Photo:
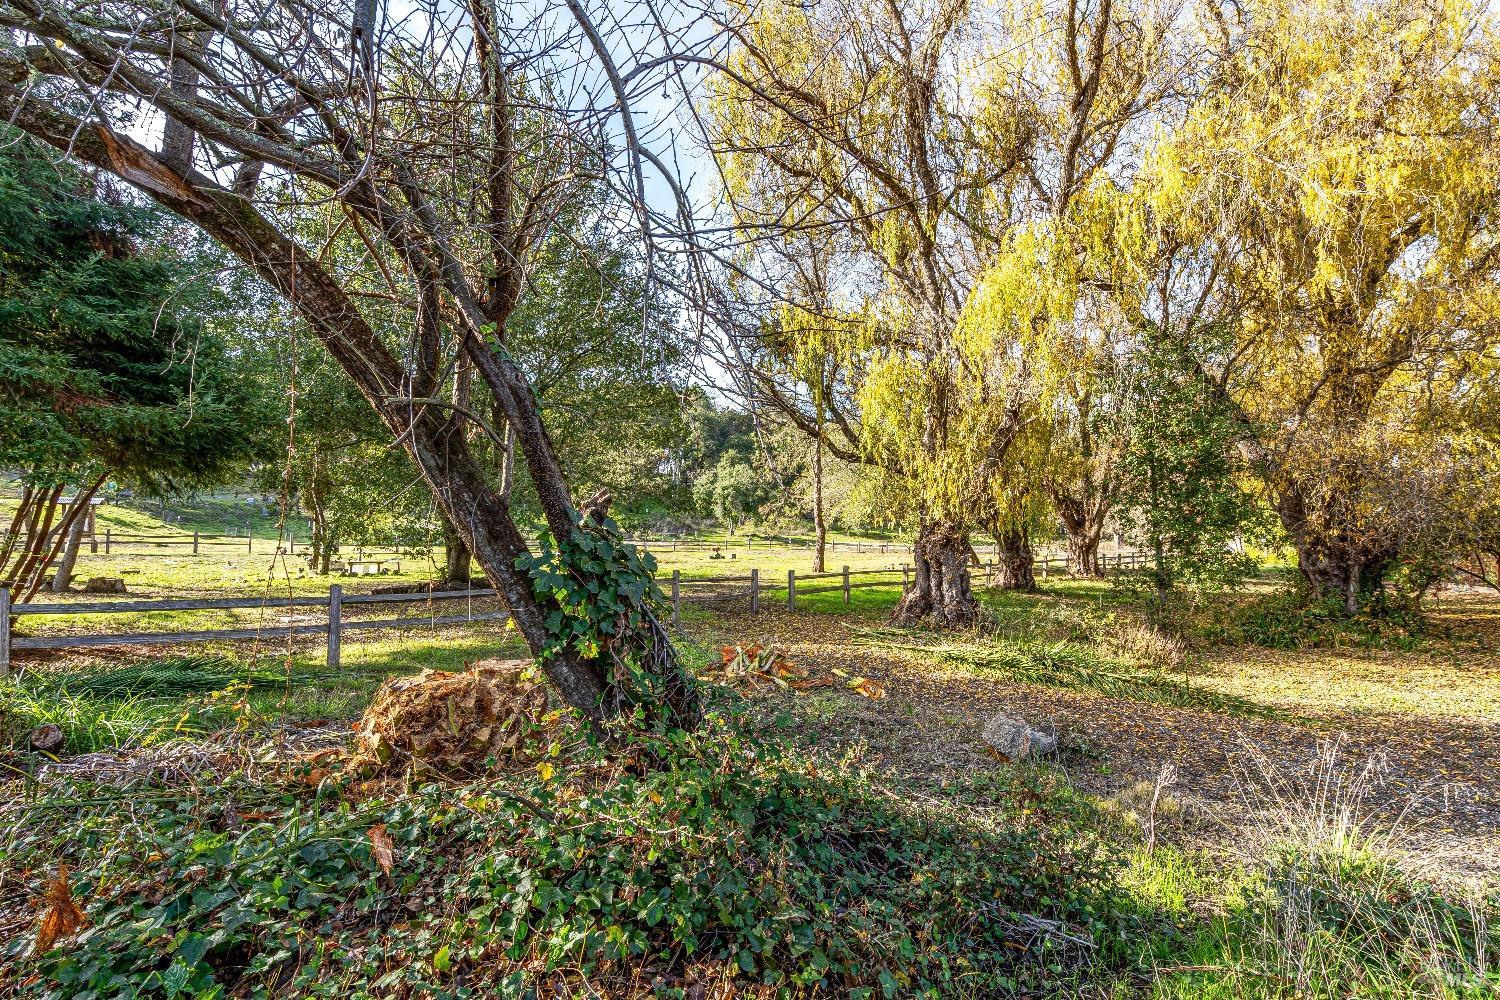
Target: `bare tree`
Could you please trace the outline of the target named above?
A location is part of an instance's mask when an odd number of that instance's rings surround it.
[[[461,540],[503,596],[521,633],[569,704],[600,720],[643,697],[624,681],[631,660],[659,681],[650,705],[690,724],[698,715],[695,692],[649,606],[589,643],[563,642],[576,613],[518,563],[530,554],[504,499],[473,454],[469,433],[501,434],[449,389],[460,356],[486,388],[524,461],[563,563],[559,571],[585,585],[597,571],[565,554],[576,533],[602,530],[602,506],[583,514],[569,491],[529,382],[504,348],[506,321],[526,286],[530,253],[580,186],[599,183],[618,194],[612,208],[623,232],[654,240],[663,220],[647,207],[646,170],[660,160],[640,143],[632,108],[640,92],[661,86],[649,51],[630,69],[616,59],[664,30],[646,7],[628,28],[621,11],[598,23],[578,0],[552,4],[419,4],[398,15],[369,2],[109,0],[85,7],[43,0],[0,0],[0,109],[14,125],[78,159],[120,177],[212,236],[292,304],[420,470]],[[368,252],[351,266],[323,253],[334,238],[352,232]],[[400,330],[374,323],[370,302],[399,303]],[[373,274],[385,288],[377,295],[367,290]]]

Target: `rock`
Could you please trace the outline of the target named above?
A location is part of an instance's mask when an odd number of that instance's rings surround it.
[[[547,709],[546,688],[526,660],[486,660],[461,673],[424,670],[421,674],[389,680],[379,691],[357,725],[355,743],[348,768],[364,777],[401,775],[409,771],[451,777],[473,776],[483,770],[487,761],[525,756],[533,747],[533,733]]]
[[[1056,736],[1032,727],[1021,719],[997,713],[985,726],[983,741],[996,755],[1009,762],[1017,762],[1035,756],[1041,756],[1055,752],[1057,745]]]
[[[128,593],[123,578],[99,577],[94,577],[89,579],[84,588],[84,593],[97,594],[123,594]]]
[[[62,748],[64,741],[64,733],[56,724],[46,724],[34,730],[30,736],[30,748],[35,751],[49,753],[54,753]]]

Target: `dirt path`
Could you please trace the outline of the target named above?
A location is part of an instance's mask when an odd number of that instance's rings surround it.
[[[1252,839],[1258,820],[1290,801],[1303,808],[1311,761],[1328,739],[1339,738],[1342,766],[1352,778],[1371,762],[1382,762],[1380,792],[1370,795],[1388,821],[1399,818],[1397,847],[1432,873],[1470,881],[1500,881],[1500,721],[1459,720],[1401,713],[1319,711],[1315,719],[1247,718],[965,674],[902,654],[848,644],[848,633],[829,616],[781,613],[717,621],[711,638],[768,639],[815,676],[837,670],[880,680],[888,697],[872,701],[837,686],[815,695],[786,695],[826,747],[866,747],[866,762],[917,780],[938,779],[997,766],[979,743],[984,722],[1000,711],[1057,729],[1063,764],[1080,788],[1128,804],[1146,793],[1167,764],[1176,768],[1177,784],[1169,793],[1181,807],[1178,831],[1187,841],[1213,847]],[[1275,782],[1286,782],[1287,791],[1273,792]]]

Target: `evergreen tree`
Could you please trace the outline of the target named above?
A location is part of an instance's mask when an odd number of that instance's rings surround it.
[[[201,317],[215,291],[195,284],[201,261],[172,244],[175,231],[169,216],[118,200],[82,172],[59,164],[34,141],[7,134],[0,141],[0,466],[19,472],[23,493],[0,552],[0,579],[27,595],[35,592],[49,563],[62,552],[88,499],[111,477],[150,493],[165,494],[215,482],[240,467],[253,445],[257,405],[253,385],[240,377],[225,343]],[[69,493],[77,498],[61,518],[58,503]]]

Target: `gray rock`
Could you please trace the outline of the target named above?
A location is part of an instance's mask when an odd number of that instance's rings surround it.
[[[37,728],[31,733],[29,742],[31,749],[41,752],[53,753],[61,748],[64,742],[64,733],[56,724],[47,724]]]
[[[986,724],[983,735],[983,741],[996,755],[1010,762],[1017,762],[1031,757],[1049,754],[1055,751],[1057,746],[1057,736],[1032,727],[1021,719],[998,713]]]

